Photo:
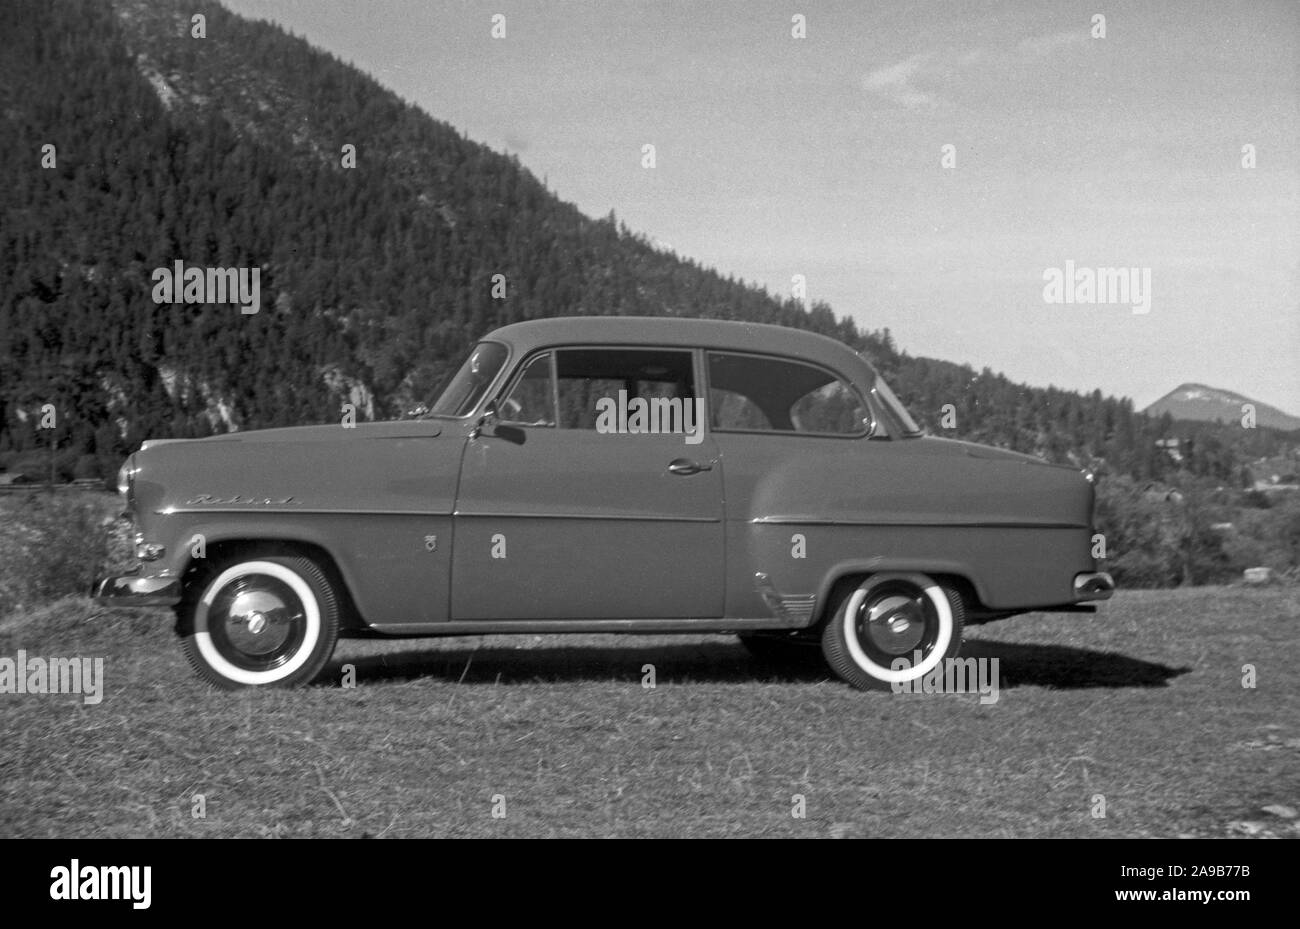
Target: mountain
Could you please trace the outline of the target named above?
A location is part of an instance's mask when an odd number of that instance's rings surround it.
[[[509,321],[556,314],[691,314],[756,320],[815,329],[888,359],[893,347],[817,305],[810,310],[653,248],[609,217],[593,220],[557,198],[517,161],[478,145],[400,100],[368,77],[269,24],[245,20],[205,2],[205,38],[192,37],[193,4],[164,0],[9,1],[0,6],[0,164],[6,179],[0,194],[0,451],[46,445],[33,412],[50,403],[61,413],[60,445],[109,460],[150,434],[184,435],[338,418],[342,402],[356,402],[360,415],[392,416],[429,397],[479,334]],[[179,261],[186,266],[259,269],[260,311],[246,315],[231,304],[155,302],[154,273]],[[355,167],[347,166],[346,146],[355,146]]]
[[[1257,426],[1288,431],[1300,429],[1300,417],[1293,416],[1233,392],[1196,383],[1184,383],[1142,410],[1148,415],[1157,417],[1167,413],[1176,420],[1238,424],[1242,421],[1244,404],[1254,404]]]
[[[59,475],[108,478],[142,439],[338,420],[346,403],[363,419],[394,417],[432,395],[477,336],[507,322],[554,315],[683,315],[773,323],[821,332],[866,353],[924,425],[938,434],[980,441],[1146,480],[1178,472],[1236,482],[1246,458],[1280,453],[1275,432],[1203,425],[1181,460],[1174,462],[1155,443],[1175,430],[1172,419],[1138,414],[1128,399],[1015,384],[999,373],[901,353],[887,331],[865,331],[824,304],[801,305],[656,246],[610,216],[592,219],[555,195],[516,158],[493,151],[397,97],[368,76],[269,23],[246,20],[207,0],[4,0],[0,5],[0,385],[0,469],[44,474],[51,447]],[[205,289],[165,294],[158,276],[180,267],[234,269],[258,285],[255,314]]]

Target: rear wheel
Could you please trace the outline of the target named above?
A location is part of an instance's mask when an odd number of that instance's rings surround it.
[[[312,560],[295,556],[268,556],[236,559],[216,568],[196,582],[177,609],[183,651],[197,675],[213,684],[227,689],[268,685],[290,686],[314,680],[329,659],[336,644],[339,624],[338,598],[326,576]]]
[[[844,680],[858,689],[891,689],[891,685],[906,684],[919,680],[946,659],[956,657],[961,647],[964,610],[961,594],[927,575],[915,573],[883,573],[866,577],[854,588],[846,592],[823,630],[822,650],[832,669]]]

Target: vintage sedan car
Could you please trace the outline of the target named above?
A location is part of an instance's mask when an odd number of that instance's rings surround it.
[[[224,687],[303,684],[321,673],[340,636],[419,636],[559,632],[734,633],[766,660],[819,644],[831,669],[857,688],[884,688],[916,680],[959,651],[964,626],[1030,610],[1089,611],[1114,588],[1092,557],[1092,475],[1011,451],[925,435],[866,358],[830,338],[775,326],[691,319],[598,317],[535,320],[502,327],[479,341],[430,410],[407,420],[259,430],[196,440],[149,440],[123,465],[118,484],[136,528],[137,573],[98,580],[95,595],[106,605],[173,605],[184,652],[200,677]]]

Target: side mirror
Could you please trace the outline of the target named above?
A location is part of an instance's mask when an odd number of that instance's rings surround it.
[[[491,399],[487,404],[472,430],[469,436],[470,440],[480,437],[483,433],[485,429],[490,427],[495,424],[498,418],[498,407],[496,399]]]
[[[522,445],[526,443],[527,433],[524,429],[515,426],[507,425],[496,425],[493,429],[492,435],[495,437],[516,445]]]

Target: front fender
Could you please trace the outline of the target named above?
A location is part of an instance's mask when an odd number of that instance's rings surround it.
[[[172,539],[165,574],[183,579],[202,559],[217,556],[226,545],[258,543],[309,545],[326,553],[364,623],[445,622],[449,617],[450,515],[369,512],[320,514],[289,517],[268,513],[241,514],[237,517],[179,522],[167,535]]]

